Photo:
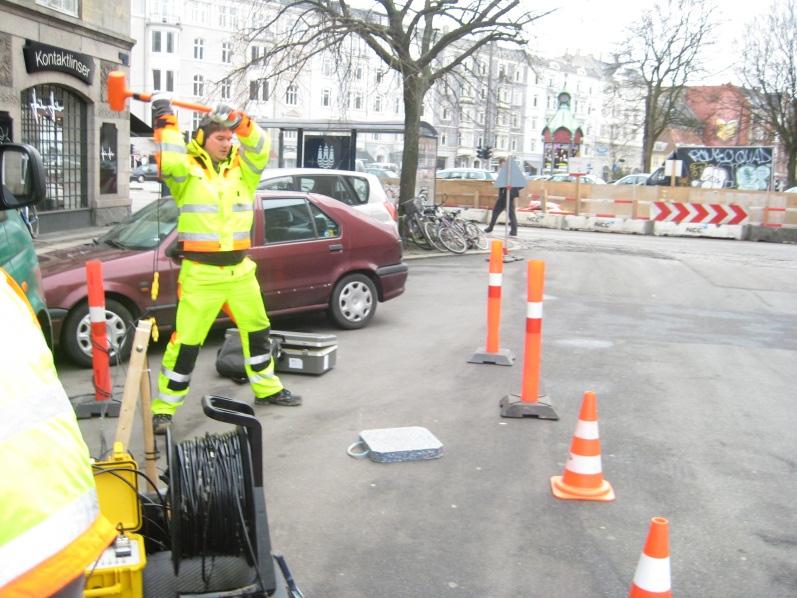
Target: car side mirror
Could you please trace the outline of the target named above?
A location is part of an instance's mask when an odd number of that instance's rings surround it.
[[[176,260],[182,259],[183,255],[182,251],[176,238],[169,246],[165,251],[165,254],[168,258]]]
[[[46,196],[45,173],[42,159],[38,151],[32,146],[25,144],[0,144],[0,179],[2,183],[0,187],[0,209],[6,210],[20,208],[37,203]]]

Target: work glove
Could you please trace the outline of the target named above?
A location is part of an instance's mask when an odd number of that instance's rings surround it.
[[[234,130],[241,122],[241,113],[235,110],[231,107],[225,104],[218,104],[213,111],[208,114],[208,118],[213,122]]]
[[[166,117],[174,115],[171,103],[171,95],[167,93],[156,93],[151,96],[152,123],[155,128],[161,128],[168,124],[168,120]]]

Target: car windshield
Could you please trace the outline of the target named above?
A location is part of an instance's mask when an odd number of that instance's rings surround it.
[[[117,225],[98,240],[103,243],[116,247],[140,250],[153,249],[176,228],[179,211],[174,201],[170,196],[152,202]]]

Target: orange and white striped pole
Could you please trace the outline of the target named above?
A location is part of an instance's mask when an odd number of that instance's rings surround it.
[[[662,517],[654,517],[651,521],[649,532],[636,569],[628,598],[672,598],[671,584],[668,520]]]
[[[518,395],[507,395],[500,402],[502,417],[536,417],[542,419],[558,419],[558,416],[550,404],[539,400],[542,319],[544,278],[544,261],[538,260],[529,260],[527,266],[527,291],[526,332],[524,350],[524,362],[521,394],[518,401],[512,399]]]
[[[584,395],[577,425],[572,440],[569,454],[562,476],[553,476],[550,480],[552,492],[556,498],[567,500],[611,501],[615,499],[613,488],[603,477],[599,433],[597,417],[597,399],[594,392],[588,390]]]
[[[102,401],[110,399],[111,395],[111,383],[109,359],[109,345],[107,335],[107,330],[105,310],[105,302],[102,269],[102,263],[96,259],[86,262],[86,275],[87,279],[89,312],[91,329],[93,377],[95,392],[95,400]]]
[[[500,324],[503,268],[502,245],[501,240],[492,240],[489,264],[489,272],[487,302],[487,334],[485,347],[478,349],[468,361],[470,363],[484,363],[511,366],[515,358],[511,351],[504,349],[500,349]]]

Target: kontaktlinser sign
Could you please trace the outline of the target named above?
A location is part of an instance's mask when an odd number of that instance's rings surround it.
[[[91,56],[57,47],[26,40],[23,51],[27,73],[31,73],[43,71],[56,71],[72,75],[88,84],[92,83],[94,72],[94,61]]]

